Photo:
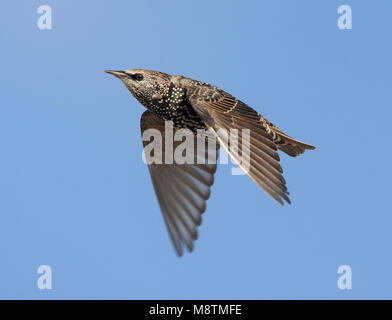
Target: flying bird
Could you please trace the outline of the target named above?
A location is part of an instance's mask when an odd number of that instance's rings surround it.
[[[314,146],[301,142],[287,135],[256,111],[230,94],[215,86],[183,76],[166,74],[162,72],[140,69],[122,71],[104,70],[120,79],[136,99],[148,109],[141,116],[141,133],[148,129],[156,129],[164,136],[168,133],[164,121],[170,121],[175,132],[186,129],[195,134],[199,130],[208,130],[217,141],[216,148],[223,147],[232,158],[261,189],[281,204],[290,203],[278,152],[279,149],[294,158],[308,150],[314,150]],[[182,256],[185,245],[191,253],[197,236],[197,228],[201,223],[201,216],[205,211],[216,169],[216,161],[200,163],[196,161],[192,163],[148,163],[149,170],[156,195],[171,239],[178,255]],[[239,133],[238,148],[236,152],[231,148],[230,139],[226,139],[218,132],[237,129]],[[249,130],[249,146],[246,146],[241,138],[244,128]],[[162,160],[176,148],[176,144],[172,148],[162,147]],[[238,150],[242,151],[243,160],[240,158]],[[206,139],[212,139],[207,134]],[[146,148],[147,142],[143,141]]]

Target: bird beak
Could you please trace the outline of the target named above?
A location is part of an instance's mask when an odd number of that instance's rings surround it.
[[[124,71],[108,70],[104,70],[104,72],[111,74],[121,79],[121,78],[126,76],[127,75]]]

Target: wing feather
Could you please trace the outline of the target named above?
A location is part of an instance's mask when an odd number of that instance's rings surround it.
[[[183,245],[185,245],[189,251],[193,251],[193,242],[198,238],[197,229],[202,220],[201,215],[206,211],[206,202],[210,195],[210,188],[214,181],[214,174],[216,170],[216,163],[207,163],[197,164],[197,158],[201,156],[195,152],[195,160],[194,164],[178,164],[175,162],[172,164],[161,164],[153,163],[149,164],[149,169],[155,192],[171,239],[178,255],[183,255]],[[142,133],[147,129],[158,129],[162,136],[162,141],[165,141],[165,122],[154,115],[149,111],[145,111],[141,118],[141,129]],[[162,159],[165,159],[166,148],[163,145],[162,152]],[[172,152],[176,147],[180,142],[174,141]],[[150,141],[143,141],[145,147]],[[194,144],[196,147],[196,136]]]
[[[277,146],[273,139],[274,137],[263,125],[259,114],[254,110],[237,99],[220,90],[218,95],[216,94],[212,97],[204,97],[200,99],[195,95],[191,96],[190,100],[193,107],[206,124],[214,130],[222,147],[224,147],[229,154],[238,165],[245,170],[251,179],[268,194],[280,203],[284,204],[283,200],[290,203],[286,186],[286,182],[282,175],[283,171],[280,165],[280,159]],[[227,138],[226,139],[219,134],[219,129],[224,129],[229,136],[230,129],[238,129],[238,152],[234,152]],[[242,143],[242,129],[250,129],[250,134],[249,147]],[[248,170],[246,170],[244,163],[250,164]]]

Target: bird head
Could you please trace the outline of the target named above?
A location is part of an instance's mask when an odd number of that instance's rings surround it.
[[[140,69],[132,69],[130,70],[119,71],[111,70],[105,70],[105,72],[113,75],[120,79],[128,89],[135,97],[141,103],[146,106],[151,103],[153,98],[160,95],[160,94],[168,84],[170,81],[170,76],[164,73],[156,71]]]

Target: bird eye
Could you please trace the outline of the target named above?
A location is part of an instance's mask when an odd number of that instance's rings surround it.
[[[138,73],[134,75],[133,78],[138,81],[144,80],[142,79],[144,78],[142,74]]]

